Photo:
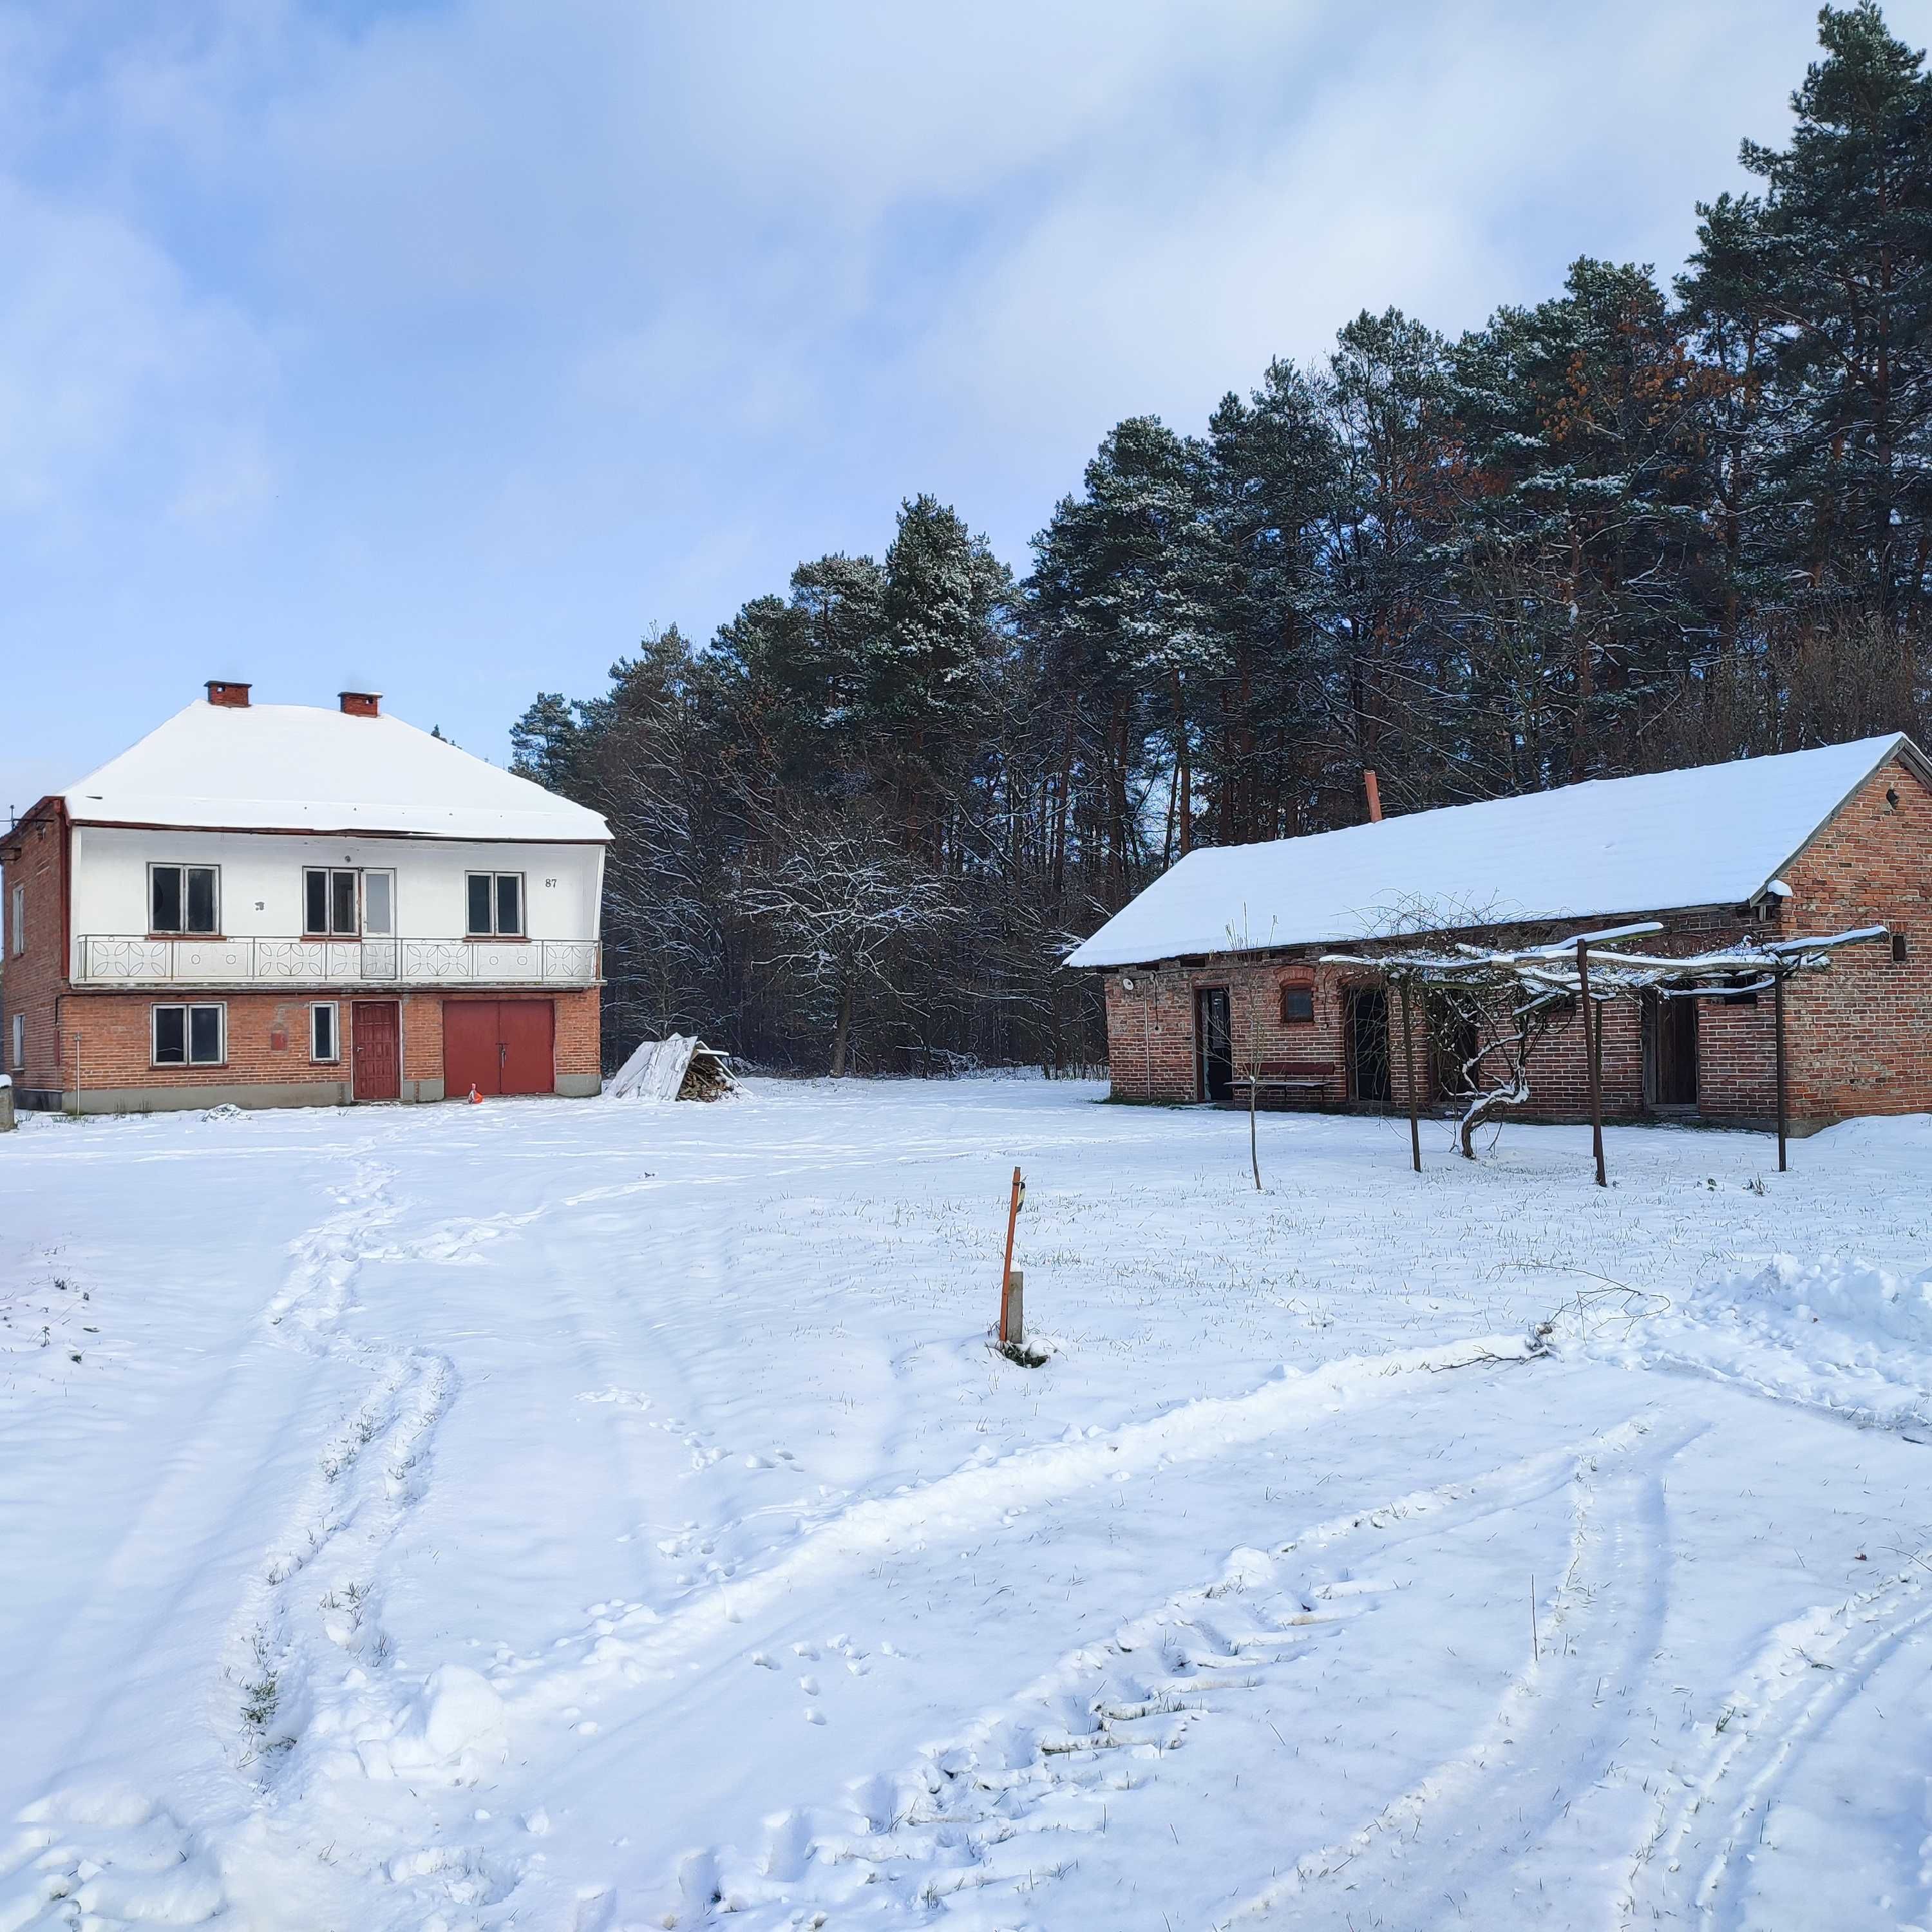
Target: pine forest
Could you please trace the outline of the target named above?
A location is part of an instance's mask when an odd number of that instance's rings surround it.
[[[1272,839],[1360,821],[1369,770],[1390,814],[1925,726],[1932,697],[1932,80],[1869,1],[1825,12],[1784,146],[1743,146],[1748,190],[1697,204],[1694,248],[1681,275],[1583,256],[1550,298],[1453,338],[1400,311],[1358,314],[1318,361],[1276,361],[1221,400],[1198,434],[1135,416],[1110,430],[1016,572],[950,505],[910,495],[884,553],[817,557],[699,644],[664,624],[590,697],[540,694],[512,733],[518,769],[607,814],[614,833],[606,884],[606,1048],[614,1064],[641,1038],[692,1031],[758,1065],[814,1072],[942,1072],[978,1064],[1072,1071],[1105,1056],[1096,988],[1059,963],[1069,947],[1192,846]]]

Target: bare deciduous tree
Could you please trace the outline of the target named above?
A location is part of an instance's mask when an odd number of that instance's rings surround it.
[[[868,828],[847,823],[822,828],[794,825],[774,830],[770,861],[747,866],[739,888],[740,907],[769,934],[770,945],[760,964],[780,972],[830,1004],[833,1015],[829,1071],[836,1078],[845,1072],[857,997],[868,986],[890,986],[894,960],[962,916],[947,884]]]

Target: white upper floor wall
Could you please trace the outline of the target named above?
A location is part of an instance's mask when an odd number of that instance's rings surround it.
[[[604,848],[593,844],[310,836],[80,825],[72,830],[71,928],[76,948],[87,936],[130,938],[208,929],[202,907],[182,904],[168,924],[156,921],[154,867],[214,869],[212,932],[229,938],[291,938],[317,934],[453,940],[490,934],[498,926],[494,903],[490,927],[471,925],[470,881],[473,876],[519,880],[512,937],[536,940],[595,940],[598,939]],[[349,919],[341,918],[343,888],[331,879],[324,923],[312,924],[306,875],[310,872],[358,874]],[[366,874],[389,877],[388,893],[369,890]],[[169,880],[162,897],[190,896]]]

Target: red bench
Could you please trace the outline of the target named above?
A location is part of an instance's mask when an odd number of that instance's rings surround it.
[[[1232,1082],[1244,1105],[1246,1103],[1250,1083],[1255,1087],[1256,1105],[1266,1094],[1301,1094],[1317,1100],[1328,1097],[1331,1088],[1340,1093],[1339,1070],[1333,1064],[1310,1061],[1283,1060],[1262,1062],[1256,1074],[1238,1070]]]

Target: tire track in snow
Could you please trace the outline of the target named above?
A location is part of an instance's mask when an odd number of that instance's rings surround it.
[[[1335,1546],[1366,1540],[1382,1558],[1410,1542],[1460,1532],[1570,1489],[1575,1494],[1572,1576],[1558,1592],[1552,1639],[1588,1593],[1580,1565],[1615,1575],[1600,1546],[1614,1540],[1619,1558],[1634,1541],[1630,1520],[1646,1513],[1622,1494],[1605,1510],[1593,1474],[1600,1460],[1628,1454],[1653,1426],[1647,1414],[1572,1444],[1310,1526],[1270,1550],[1237,1550],[1216,1580],[1177,1593],[1122,1624],[1112,1640],[1078,1646],[1030,1684],[923,1754],[910,1771],[861,1781],[850,1805],[794,1808],[770,1820],[766,1843],[754,1856],[718,1846],[686,1855],[674,1883],[678,1902],[662,1922],[688,1925],[722,1910],[751,1932],[758,1928],[934,1914],[962,1893],[1030,1894],[1078,1863],[1080,1834],[1104,1833],[1124,1793],[1146,1790],[1172,1750],[1212,1750],[1213,1718],[1261,1696],[1282,1672],[1304,1664],[1315,1645],[1346,1642],[1348,1626],[1372,1599],[1372,1587],[1347,1583],[1285,1588],[1285,1573]],[[1343,1842],[1304,1855],[1294,1879],[1251,1898],[1234,1916],[1262,1916],[1292,1898],[1298,1924],[1322,1903],[1316,1894],[1333,1870],[1360,1867],[1428,1808],[1454,1832],[1480,1822],[1496,1798],[1487,1764],[1539,1696],[1559,1712],[1562,1684],[1517,1679],[1484,1736]],[[1420,1926],[1429,1916],[1366,1917],[1356,1902],[1357,1924]],[[1616,1478],[1650,1503],[1654,1478]],[[1642,1654],[1651,1625],[1640,1621],[1625,1646]],[[1488,1844],[1461,1851],[1458,1864],[1493,1856]],[[1672,1436],[1664,1453],[1675,1454],[1696,1431]],[[1383,1877],[1393,1896],[1401,1874],[1396,1865]],[[1522,1774],[1540,1786],[1542,1766],[1532,1765]],[[990,1924],[1010,1922],[992,1899]],[[1648,1578],[1630,1594],[1654,1599]],[[1442,1903],[1432,1873],[1428,1900]]]
[[[319,1453],[314,1476],[236,1613],[229,1639],[232,1672],[241,1689],[240,1762],[267,1797],[287,1796],[282,1816],[300,1818],[299,1802],[318,1780],[351,1775],[426,1786],[470,1781],[490,1756],[488,1718],[451,1729],[452,1714],[491,1696],[474,1673],[459,1666],[399,1683],[381,1618],[381,1560],[427,1491],[434,1435],[460,1387],[454,1364],[434,1351],[369,1343],[342,1330],[362,1268],[371,1259],[415,1256],[414,1246],[391,1246],[388,1232],[406,1208],[392,1198],[393,1168],[362,1159],[334,1215],[292,1244],[296,1263],[267,1319],[297,1346],[370,1364],[374,1379],[360,1402],[340,1419]],[[499,1903],[516,1888],[522,1866],[441,1845],[383,1856],[370,1844],[344,1862],[394,1894],[400,1911],[393,1923],[431,1923],[450,1910]]]
[[[1622,1805],[1616,1754],[1628,1730],[1624,1714],[1604,1694],[1609,1683],[1639,1682],[1660,1639],[1666,1598],[1663,1466],[1708,1430],[1708,1424],[1679,1424],[1660,1436],[1633,1468],[1604,1467],[1610,1459],[1636,1458],[1659,1423],[1648,1413],[1606,1432],[1574,1459],[1570,1562],[1547,1606],[1543,1648],[1511,1681],[1480,1735],[1464,1750],[1443,1761],[1348,1838],[1301,1855],[1292,1872],[1247,1899],[1228,1922],[1286,1915],[1297,1926],[1332,1924],[1401,1932],[1465,1918],[1467,1892],[1484,1877],[1513,1870],[1544,1849],[1552,1831],[1577,1803],[1610,1790]],[[1346,1873],[1350,1895],[1336,1898],[1330,1883]]]
[[[361,1157],[332,1214],[290,1244],[291,1266],[262,1317],[278,1340],[323,1358],[349,1358],[376,1366],[374,1387],[329,1435],[285,1530],[250,1582],[221,1648],[235,1700],[224,1729],[229,1761],[265,1785],[286,1748],[277,1721],[306,1714],[322,1663],[319,1640],[330,1634],[329,1604],[304,1616],[298,1589],[354,1568],[366,1574],[414,1498],[422,1454],[452,1386],[450,1368],[438,1357],[375,1348],[340,1334],[340,1324],[370,1238],[401,1211],[388,1197],[391,1170]],[[0,1924],[111,1928],[200,1924],[228,1911],[217,1854],[205,1838],[124,1783],[92,1780],[58,1788],[28,1808],[0,1864]],[[177,1462],[184,1471],[197,1466],[194,1448],[222,1441],[228,1412],[247,1401],[247,1378],[239,1364],[225,1378],[221,1400]],[[185,1478],[172,1471],[158,1486],[122,1545],[124,1552],[172,1511],[170,1500]],[[156,1630],[176,1618],[195,1578],[185,1577],[142,1626]],[[380,1666],[380,1634],[371,1628],[360,1648]],[[349,1624],[360,1624],[367,1585],[358,1588]]]
[[[1630,1863],[1628,1923],[1656,1919],[1715,1928],[1742,1925],[1747,1867],[1774,1802],[1798,1769],[1804,1756],[1841,1714],[1867,1694],[1874,1679],[1912,1635],[1932,1621],[1923,1566],[1901,1572],[1849,1601],[1820,1607],[1776,1629],[1742,1678],[1728,1687],[1706,1730],[1708,1744],[1696,1771],[1683,1775],[1678,1796],[1660,1810]],[[1900,1924],[1917,1917],[1900,1907]]]
[[[860,1562],[888,1557],[932,1534],[955,1536],[995,1524],[1015,1508],[1044,1505],[1092,1485],[1178,1463],[1207,1460],[1378,1394],[1378,1384],[1412,1374],[1538,1360],[1539,1348],[1526,1336],[1490,1336],[1447,1345],[1338,1359],[1306,1372],[1288,1370],[1246,1396],[1186,1401],[1150,1419],[1094,1433],[1078,1444],[1059,1443],[980,1462],[888,1496],[844,1505],[800,1531],[784,1555],[662,1612],[647,1606],[609,1606],[588,1630],[556,1639],[544,1654],[504,1662],[498,1680],[514,1715],[545,1714],[616,1685],[640,1683],[754,1617],[783,1604],[802,1582],[833,1576]]]

